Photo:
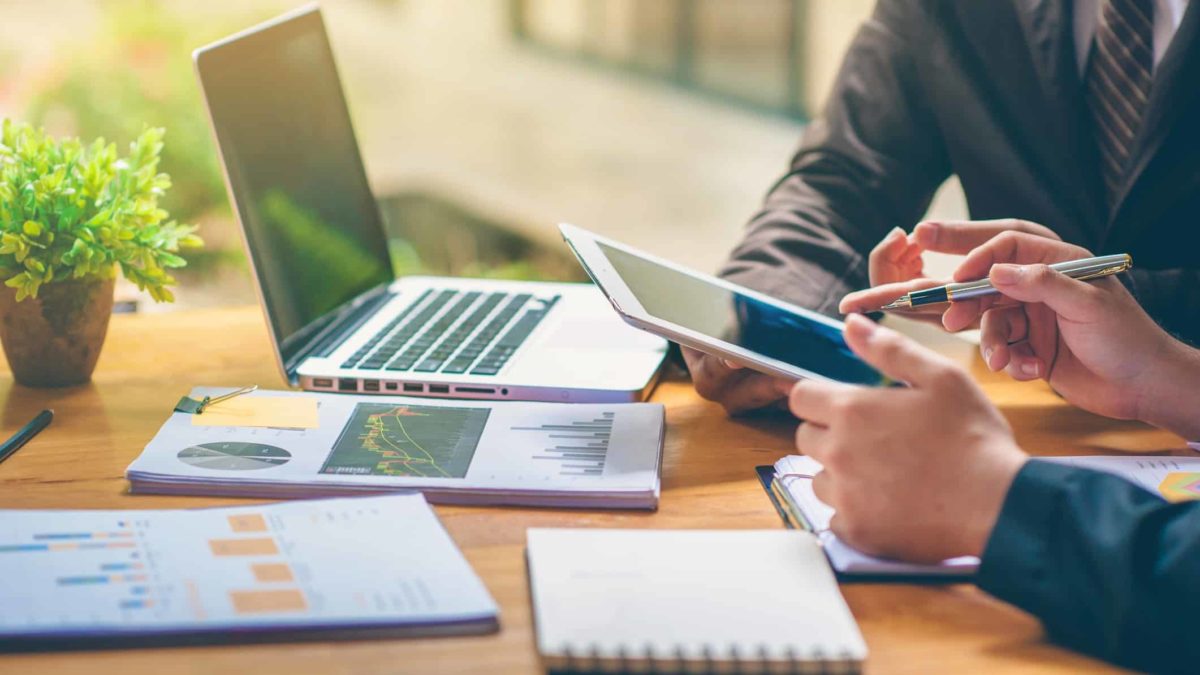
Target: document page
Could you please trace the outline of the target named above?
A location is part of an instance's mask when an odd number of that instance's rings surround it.
[[[966,576],[974,573],[979,563],[978,558],[968,556],[950,559],[936,565],[920,565],[882,559],[867,555],[841,541],[827,528],[835,510],[817,499],[811,488],[812,478],[823,469],[817,461],[806,456],[793,455],[776,462],[776,480],[783,489],[781,496],[788,501],[788,508],[818,535],[833,566],[838,572],[848,574],[914,576]],[[1046,461],[1101,471],[1119,476],[1169,501],[1200,499],[1200,457],[1150,456],[1083,456],[1079,457],[1039,457],[1033,461]]]
[[[234,629],[404,626],[494,621],[498,608],[420,494],[333,499],[218,509],[141,511],[0,511],[0,637],[192,633]]]
[[[195,425],[190,414],[174,412],[127,472],[137,491],[143,483],[240,487],[240,493],[267,496],[323,494],[356,490],[404,489],[550,493],[601,492],[608,494],[639,493],[657,501],[664,412],[660,404],[572,404],[450,401],[378,396],[358,396],[258,391],[246,396],[308,397],[318,401],[318,426],[307,429]],[[196,398],[223,390],[195,390]]]

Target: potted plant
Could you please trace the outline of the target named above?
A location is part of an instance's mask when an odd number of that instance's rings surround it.
[[[0,281],[0,340],[17,382],[31,386],[66,386],[89,381],[104,340],[113,302],[113,286],[117,269],[159,302],[175,299],[168,287],[176,282],[168,270],[186,265],[179,249],[201,246],[194,227],[173,222],[157,202],[171,186],[169,175],[157,172],[164,130],[148,128],[130,145],[129,156],[119,159],[116,146],[100,139],[86,148],[76,139],[53,139],[39,129],[5,120],[0,131]]]

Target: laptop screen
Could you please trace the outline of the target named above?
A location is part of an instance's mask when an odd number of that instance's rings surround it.
[[[329,313],[364,292],[393,279],[386,237],[364,170],[330,46],[319,11],[312,10],[282,22],[197,52],[197,66],[262,295],[284,363],[289,365],[304,342],[333,318]]]

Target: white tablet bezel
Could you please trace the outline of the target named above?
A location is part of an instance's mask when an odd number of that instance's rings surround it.
[[[713,276],[701,274],[671,262],[570,224],[562,223],[559,228],[564,239],[580,261],[585,270],[625,321],[635,327],[704,353],[720,357],[763,373],[787,379],[813,379],[825,381],[838,381],[833,379],[701,333],[653,315],[644,308],[622,278],[613,268],[598,243],[617,249],[706,283],[736,292],[839,330],[844,330],[844,323],[729,282]]]

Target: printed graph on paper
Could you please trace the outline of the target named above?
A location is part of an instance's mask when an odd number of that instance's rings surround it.
[[[512,427],[512,431],[530,435],[530,446],[542,448],[533,455],[533,459],[557,463],[560,475],[581,476],[599,476],[603,474],[615,418],[615,412],[604,412],[599,415],[573,421],[533,426],[522,426]]]

